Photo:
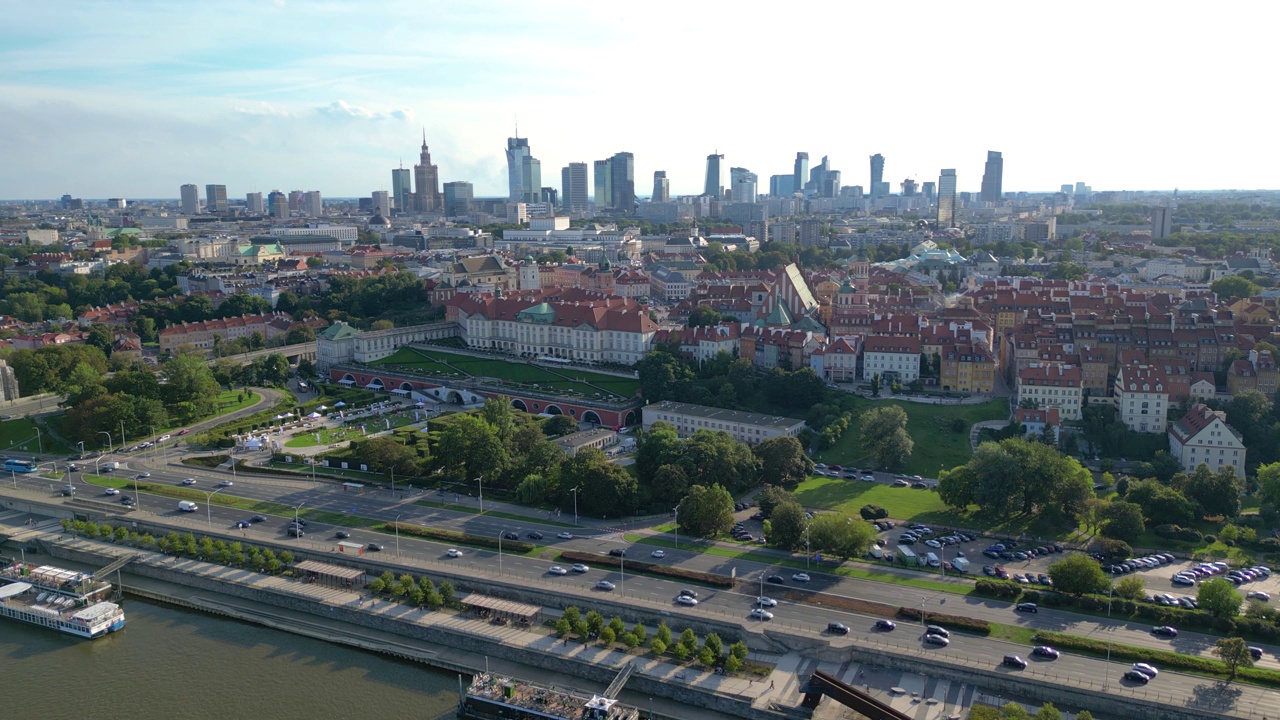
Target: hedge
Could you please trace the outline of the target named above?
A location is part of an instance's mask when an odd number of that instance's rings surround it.
[[[724,575],[696,571],[664,565],[660,565],[639,561],[626,562],[626,566],[635,572],[693,581],[707,585],[724,589],[734,588],[734,579]],[[563,551],[560,555],[561,559],[569,562],[599,565],[622,568],[622,558],[602,554],[574,551]]]
[[[972,632],[981,635],[987,635],[991,632],[990,624],[984,620],[962,616],[930,612],[924,613],[926,623]],[[921,621],[922,611],[918,608],[899,607],[896,612],[897,616],[905,620],[917,622]]]
[[[1013,582],[1001,580],[995,580],[982,578],[975,581],[975,591],[980,594],[998,598],[1012,600],[1019,597],[1023,591],[1022,586]]]
[[[444,530],[405,523],[387,522],[384,527],[384,532],[395,533],[398,529],[400,533],[428,539],[497,549],[499,545],[497,537],[480,536],[448,530]],[[533,551],[537,546],[532,543],[516,540],[504,540],[501,544],[502,549],[514,553],[522,554]]]
[[[1230,673],[1222,661],[1194,655],[1185,655],[1174,651],[1144,648],[1112,643],[1109,648],[1111,658],[1129,661],[1155,663],[1162,669],[1174,669],[1206,675],[1221,677],[1228,677]],[[1067,649],[1106,657],[1108,650],[1108,643],[1099,640],[1050,631],[1039,631],[1033,637],[1039,643],[1050,645],[1060,650]],[[1237,677],[1265,686],[1280,687],[1280,671],[1269,669],[1239,667]]]

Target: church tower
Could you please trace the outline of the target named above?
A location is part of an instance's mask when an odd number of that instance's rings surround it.
[[[415,184],[415,211],[429,213],[443,211],[443,200],[440,190],[438,169],[436,165],[432,164],[430,154],[426,140],[424,127],[419,164],[414,166]]]

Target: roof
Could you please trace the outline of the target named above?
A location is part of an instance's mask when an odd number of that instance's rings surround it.
[[[310,560],[298,563],[295,567],[299,570],[342,579],[360,579],[365,573],[364,569],[352,568]]]
[[[482,608],[492,611],[526,618],[537,616],[541,610],[539,606],[496,598],[475,593],[471,593],[460,599],[461,604],[468,606]]]
[[[1185,416],[1170,426],[1168,433],[1184,445],[1209,426],[1216,420],[1221,420],[1224,426],[1232,433],[1236,440],[1243,444],[1242,435],[1234,428],[1226,423],[1226,413],[1222,411],[1216,411],[1200,403],[1195,403]]]
[[[344,322],[339,321],[319,334],[318,337],[331,341],[348,339],[358,337],[359,333],[351,326]]]
[[[780,428],[789,428],[799,425],[803,425],[804,421],[799,419],[744,411],[737,411],[700,405],[670,401],[663,401],[646,406],[645,411],[666,412],[722,421]]]

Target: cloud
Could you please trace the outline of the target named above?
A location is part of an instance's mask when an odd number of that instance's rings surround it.
[[[414,114],[411,109],[401,108],[383,111],[350,104],[343,100],[337,100],[328,105],[315,108],[316,112],[325,117],[344,120],[351,119],[377,121],[389,120],[408,121],[414,119]]]
[[[250,105],[233,107],[233,112],[244,115],[266,117],[293,117],[294,113],[266,102],[255,102]]]

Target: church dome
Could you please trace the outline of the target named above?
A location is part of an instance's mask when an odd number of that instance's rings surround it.
[[[375,226],[390,227],[392,223],[385,217],[380,214],[377,214],[370,219],[369,224],[371,226]]]

